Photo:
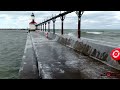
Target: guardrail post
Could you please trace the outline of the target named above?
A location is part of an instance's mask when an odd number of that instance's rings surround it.
[[[44,22],[43,24],[43,32],[44,30]]]
[[[48,21],[48,32],[50,32],[50,21]]]
[[[61,22],[61,35],[63,35],[63,22],[65,18],[65,15],[61,15],[63,16],[60,16]]]
[[[81,25],[81,17],[83,13],[83,11],[76,11],[76,13],[78,17],[78,38],[82,37],[81,36],[81,27],[80,29]]]
[[[46,22],[45,24],[45,33],[46,31]]]
[[[51,20],[53,21],[53,34],[55,34],[55,23],[56,19]]]
[[[42,30],[42,24],[40,26],[41,28],[41,32]]]

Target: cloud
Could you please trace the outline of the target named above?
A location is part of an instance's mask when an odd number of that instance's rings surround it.
[[[12,18],[13,17],[6,14],[2,14],[1,16],[0,14],[0,19],[11,20]]]
[[[1,20],[0,28],[14,27],[19,28],[17,27],[21,28],[25,28],[29,27],[29,22],[31,21],[30,18],[32,12],[35,14],[35,19],[37,23],[39,23],[43,21],[48,18],[52,17],[52,15],[54,16],[59,14],[60,12],[61,11],[0,11],[0,22]],[[120,11],[85,11],[82,16],[81,19],[81,27],[86,29],[90,29],[95,28],[95,29],[104,28],[102,29],[107,28],[105,29],[111,28],[109,29],[115,28],[119,28],[120,30]],[[77,16],[75,12],[73,12],[65,16],[64,24],[64,28],[68,28],[75,29],[73,28],[77,29],[77,24],[78,24],[77,20],[78,20]],[[57,18],[56,21],[56,28],[61,28],[61,22],[60,18]],[[51,20],[51,28],[53,27],[53,23]],[[62,12],[64,12],[63,10]]]

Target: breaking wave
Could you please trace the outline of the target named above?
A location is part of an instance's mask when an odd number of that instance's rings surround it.
[[[92,34],[102,34],[104,32],[87,32],[85,33]]]
[[[76,35],[73,33],[69,33],[66,35],[74,37]]]

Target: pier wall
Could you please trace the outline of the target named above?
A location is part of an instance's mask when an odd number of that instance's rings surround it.
[[[82,38],[81,36],[81,39],[76,38],[68,36],[55,34],[55,36],[53,33],[49,33],[48,36],[49,39],[54,39],[59,43],[63,45],[71,48],[81,53],[94,59],[97,60],[101,61],[101,62],[106,64],[116,69],[120,70],[120,62],[118,61],[112,60],[112,58],[110,56],[110,52],[115,48],[120,47],[116,45],[112,45],[112,43],[108,43],[103,41],[94,40],[86,38]]]

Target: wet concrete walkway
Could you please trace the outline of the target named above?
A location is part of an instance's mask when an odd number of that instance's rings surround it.
[[[116,78],[114,77],[108,77],[104,74],[108,71],[117,72],[120,72],[116,70],[96,60],[92,59],[77,52],[72,49],[71,49],[60,44],[54,40],[51,40],[47,39],[43,33],[44,32],[40,32],[36,31],[37,32],[30,32],[31,37],[33,45],[37,59],[38,63],[39,72],[39,76],[43,78],[44,79],[109,79]]]

